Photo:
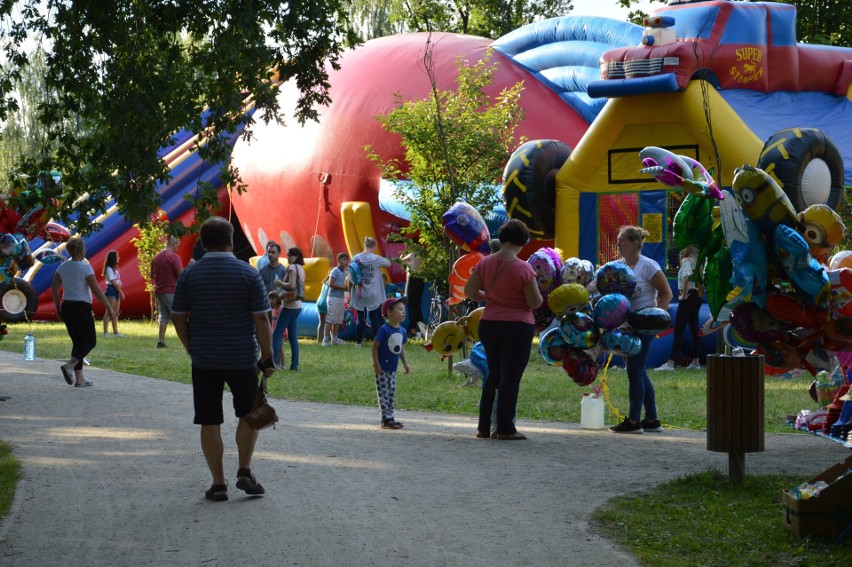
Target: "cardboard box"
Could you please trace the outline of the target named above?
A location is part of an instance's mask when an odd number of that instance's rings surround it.
[[[822,480],[830,484],[818,496],[807,500],[796,500],[787,489],[783,494],[785,526],[799,538],[810,537],[824,539],[836,539],[847,528],[852,529],[852,473],[838,480],[838,478],[852,468],[852,456],[843,462],[833,466],[808,481],[812,484]]]

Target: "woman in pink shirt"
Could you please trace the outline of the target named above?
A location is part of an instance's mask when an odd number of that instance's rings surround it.
[[[499,228],[499,237],[502,247],[499,251],[480,260],[465,287],[465,293],[471,300],[487,302],[479,326],[479,335],[485,349],[489,373],[489,378],[483,387],[480,404],[480,413],[476,438],[490,438],[492,405],[498,389],[496,440],[522,440],[527,438],[515,429],[514,423],[520,380],[528,363],[535,330],[533,310],[541,305],[543,300],[538,287],[533,268],[526,262],[518,258],[518,254],[529,241],[529,231],[522,221],[511,219]]]

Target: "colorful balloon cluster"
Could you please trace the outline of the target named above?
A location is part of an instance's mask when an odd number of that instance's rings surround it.
[[[539,352],[548,364],[561,365],[574,382],[582,386],[590,385],[597,378],[598,368],[597,359],[605,350],[625,356],[632,356],[641,350],[640,333],[655,334],[669,328],[670,318],[666,311],[656,308],[647,308],[631,311],[629,296],[633,294],[636,284],[632,270],[621,262],[609,262],[595,272],[591,263],[570,257],[563,265],[561,272],[563,279],[571,279],[552,291],[547,300],[547,305],[552,315],[559,318],[560,324],[548,330],[540,337]],[[597,289],[602,293],[592,307],[589,302],[589,294],[587,287],[594,277]]]
[[[674,219],[674,242],[679,249],[691,244],[699,248],[698,277],[704,282],[708,303],[714,320],[708,328],[724,328],[724,338],[729,345],[751,349],[765,356],[767,365],[782,370],[804,367],[815,372],[806,359],[810,352],[825,360],[827,354],[852,350],[852,253],[839,252],[835,257],[828,256],[845,235],[845,226],[837,213],[827,204],[814,204],[797,213],[790,198],[775,178],[762,169],[745,165],[735,171],[731,191],[722,190],[723,199],[714,210],[714,202],[698,192],[687,195]]]

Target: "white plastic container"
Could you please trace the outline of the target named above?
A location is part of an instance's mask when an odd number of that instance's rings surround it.
[[[589,393],[584,393],[581,403],[581,428],[586,429],[605,429],[604,418],[604,400]]]

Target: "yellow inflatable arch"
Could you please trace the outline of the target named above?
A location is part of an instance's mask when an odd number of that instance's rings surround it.
[[[657,146],[699,160],[709,171],[712,167],[719,187],[730,186],[735,168],[747,163],[755,165],[759,158],[763,143],[745,124],[713,87],[700,81],[692,81],[683,92],[632,96],[610,100],[559,171],[556,178],[556,209],[555,246],[564,258],[580,256],[580,196],[585,193],[628,193],[640,191],[658,191],[668,189],[648,175],[640,173],[639,151],[646,146]],[[714,158],[713,139],[721,159],[721,168]],[[597,263],[598,258],[587,258]],[[711,116],[710,126],[706,117]]]
[[[364,237],[377,237],[372,217],[370,202],[353,201],[341,203],[341,220],[343,228],[344,238],[350,258],[364,250]],[[377,243],[376,254],[382,255],[381,245]],[[382,268],[382,273],[389,279],[389,274],[387,268]]]

